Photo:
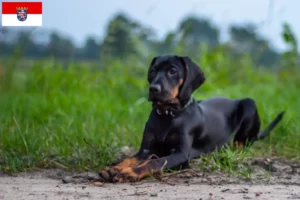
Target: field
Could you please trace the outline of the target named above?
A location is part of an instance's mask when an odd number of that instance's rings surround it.
[[[18,59],[1,60],[0,99],[0,166],[2,171],[13,173],[35,168],[43,168],[60,167],[70,170],[98,170],[115,160],[123,146],[128,146],[137,150],[140,144],[143,129],[152,105],[147,100],[148,84],[146,80],[150,58],[146,63],[137,62],[133,58],[126,61],[110,61],[101,66],[96,63],[80,63],[72,62],[64,64],[51,60],[34,61],[30,62]],[[207,77],[206,83],[193,94],[196,99],[203,99],[215,96],[224,96],[232,98],[250,97],[256,99],[262,121],[262,129],[284,109],[285,117],[267,139],[258,142],[252,147],[243,151],[234,151],[227,149],[202,158],[198,166],[203,170],[213,171],[218,170],[245,176],[251,176],[248,165],[253,157],[265,157],[276,156],[292,160],[300,160],[300,138],[300,108],[298,104],[300,95],[299,90],[300,86],[299,71],[292,66],[281,69],[267,69],[253,65],[250,59],[246,56],[236,60],[229,59],[221,52],[204,53],[195,60],[201,66]]]

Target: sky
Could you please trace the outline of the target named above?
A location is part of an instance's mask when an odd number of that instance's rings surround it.
[[[300,23],[298,22],[299,16],[300,0],[254,0],[250,1],[240,0],[153,0],[142,1],[136,0],[108,0],[110,1],[96,0],[42,0],[43,4],[43,29],[56,30],[71,37],[79,45],[83,44],[87,36],[95,36],[101,39],[105,32],[109,20],[117,13],[121,11],[126,13],[133,19],[155,30],[159,38],[163,37],[168,31],[175,30],[182,19],[189,14],[197,15],[211,19],[221,30],[221,40],[225,42],[228,38],[227,28],[232,24],[255,23],[259,28],[260,33],[272,42],[273,46],[278,50],[282,50],[286,47],[283,42],[281,36],[282,26],[283,22],[288,22],[291,26],[297,38],[300,38]],[[22,0],[25,1],[38,1],[36,0]],[[3,0],[9,2],[15,0]],[[17,27],[15,29],[22,29]]]

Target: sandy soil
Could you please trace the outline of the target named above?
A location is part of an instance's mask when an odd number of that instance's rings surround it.
[[[33,172],[21,173],[16,177],[0,174],[0,199],[10,200],[33,199],[63,199],[67,200],[78,199],[198,199],[215,199],[228,199],[232,200],[237,199],[300,199],[300,164],[293,164],[280,160],[267,160],[258,159],[253,162],[254,176],[251,180],[235,177],[231,177],[220,172],[208,173],[191,169],[175,174],[168,176],[165,175],[164,182],[151,178],[136,183],[110,184],[107,183],[103,184],[97,182],[97,173],[87,172],[80,174],[71,173],[60,169],[36,170]],[[270,169],[270,162],[272,165],[272,170],[267,173],[266,168]]]

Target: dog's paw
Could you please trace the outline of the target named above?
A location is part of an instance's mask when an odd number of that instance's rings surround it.
[[[119,173],[122,172],[120,171],[122,170],[117,167],[110,167],[112,168],[103,169],[103,170],[99,172],[99,176],[102,180],[103,178],[103,181],[108,182],[113,182],[113,178]]]
[[[122,170],[122,171],[118,173],[113,177],[112,182],[116,183],[129,182],[135,182],[140,180],[144,177],[140,174],[138,174],[134,169],[136,168],[129,167]]]

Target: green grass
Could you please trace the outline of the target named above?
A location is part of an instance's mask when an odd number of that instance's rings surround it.
[[[50,167],[60,164],[70,169],[82,170],[87,169],[100,169],[115,159],[116,153],[124,146],[139,147],[145,123],[151,110],[151,105],[147,100],[147,74],[148,64],[138,64],[133,60],[126,63],[116,61],[108,63],[106,67],[96,70],[91,68],[90,64],[69,64],[68,68],[63,68],[58,64],[47,60],[34,63],[31,67],[26,69],[14,68],[15,63],[7,63],[6,72],[12,67],[11,73],[4,75],[0,82],[0,169],[7,171],[20,171],[35,167]],[[237,60],[230,60],[220,53],[213,55],[205,54],[196,62],[200,63],[207,77],[206,83],[193,94],[196,99],[208,98],[214,96],[224,96],[232,98],[252,97],[256,100],[262,122],[262,129],[282,110],[286,111],[283,121],[279,124],[269,137],[262,141],[257,142],[250,150],[240,151],[234,151],[228,150],[222,153],[213,154],[203,158],[203,163],[213,162],[211,169],[235,172],[241,162],[249,159],[253,156],[265,156],[276,155],[291,159],[299,159],[300,151],[299,139],[300,135],[300,108],[298,104],[300,95],[300,82],[299,73],[293,68],[282,70],[276,73],[272,73],[266,70],[255,68],[247,57]],[[248,171],[247,169],[238,171],[242,175],[247,175]]]
[[[247,178],[251,178],[251,160],[254,155],[254,150],[253,148],[241,149],[235,149],[235,151],[232,145],[231,148],[223,148],[210,154],[210,155],[205,156],[200,159],[200,167],[202,170],[209,171],[224,171],[229,174],[231,175],[242,176]]]

